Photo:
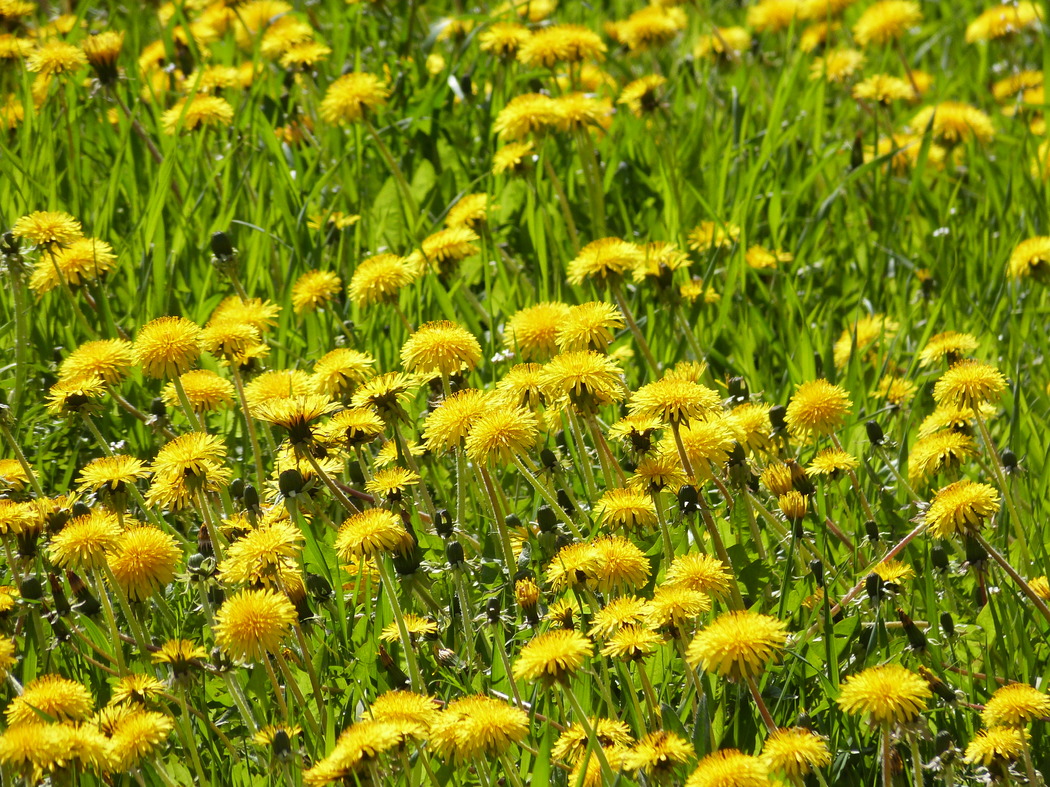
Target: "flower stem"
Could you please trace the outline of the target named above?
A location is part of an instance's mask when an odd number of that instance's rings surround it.
[[[367,117],[362,117],[363,125],[371,137],[399,187],[405,202],[405,212],[408,225],[413,228],[414,233],[422,217],[419,206],[411,192],[411,188],[402,170],[394,158],[392,154],[371,122]]]
[[[559,503],[556,494],[552,493],[541,480],[536,472],[527,466],[523,457],[515,456],[511,459],[519,471],[524,475],[526,479],[549,505],[559,518],[579,540],[583,540],[583,535]]]
[[[1007,479],[1000,456],[996,450],[986,423],[979,411],[979,406],[973,407],[974,417],[986,449],[990,456],[992,469],[1006,502],[1016,538],[1020,544],[1022,558],[1026,566],[1030,564],[1031,558],[1023,525],[1013,495],[1011,486],[1007,483]]]
[[[625,298],[619,281],[611,281],[610,289],[622,312],[629,328],[637,343],[648,366],[655,377],[659,372],[659,368],[646,339],[635,319],[632,311]]]
[[[252,449],[257,479],[257,489],[261,491],[266,478],[262,455],[256,427],[249,410],[244,390],[243,379],[236,361],[231,360],[229,367],[244,418]]]
[[[186,393],[183,385],[179,376],[176,375],[172,377],[171,381],[175,389],[182,409],[191,426],[194,431],[204,431],[202,424],[194,411]]]
[[[754,677],[750,674],[746,674],[745,679],[751,694],[758,708],[768,732],[772,733],[777,730],[777,726],[762,696],[758,685]]]
[[[1046,620],[1050,623],[1050,609],[998,550],[993,547],[980,533],[974,533],[973,536],[988,553],[1010,577],[1024,594],[1029,598]]]
[[[408,631],[397,595],[397,586],[394,576],[392,561],[388,553],[383,553],[376,562],[379,570],[381,580],[389,600],[402,643],[407,663],[411,688],[415,693],[425,693],[425,686],[417,663],[413,644]]]

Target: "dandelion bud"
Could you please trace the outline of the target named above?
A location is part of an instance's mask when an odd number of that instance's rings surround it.
[[[50,621],[53,633],[57,642],[67,642],[71,637],[71,633],[67,625],[62,620],[57,617],[52,617]]]
[[[896,611],[909,642],[909,646],[912,650],[919,651],[925,650],[927,645],[927,640],[925,635],[915,624],[913,620],[903,610],[898,608]]]
[[[557,455],[549,448],[543,448],[540,453],[540,461],[542,468],[552,471],[556,469],[558,465]]]
[[[531,556],[532,548],[530,543],[527,541],[522,543],[522,547],[517,562],[517,569],[519,573],[527,570],[531,563]]]
[[[875,420],[870,420],[866,422],[865,427],[869,443],[873,446],[882,446],[885,442],[885,435],[880,425]]]
[[[814,577],[814,579],[818,587],[824,587],[824,566],[821,560],[817,559],[813,559],[809,564],[810,569]]]
[[[947,703],[954,703],[958,700],[951,687],[925,667],[920,665],[917,670],[920,675],[927,683],[931,690]]]
[[[74,503],[71,509],[71,517],[76,518],[90,515],[91,511],[90,507],[84,503],[79,501]]]
[[[936,748],[938,755],[942,757],[955,748],[954,740],[950,732],[942,729],[936,734]]]
[[[687,515],[698,513],[700,508],[698,493],[695,487],[691,485],[685,485],[678,491],[678,500],[680,512]]]
[[[932,565],[939,571],[943,572],[948,570],[949,566],[949,560],[947,552],[942,543],[937,543],[931,548],[930,557]]]
[[[1016,454],[1008,448],[1002,451],[1001,458],[1004,471],[1008,474],[1016,473],[1019,469],[1018,460]]]
[[[982,569],[989,556],[985,549],[976,539],[970,538],[964,538],[965,544],[966,560],[969,565],[979,571]]]
[[[878,603],[883,596],[882,579],[876,574],[872,573],[867,575],[865,579],[865,590],[870,600],[874,603]]]
[[[812,719],[808,712],[805,708],[800,708],[796,718],[794,726],[805,729],[814,730],[813,726]]]
[[[565,489],[557,489],[557,500],[562,509],[571,517],[575,512],[575,509]]]
[[[71,612],[71,608],[66,596],[60,580],[55,574],[51,573],[48,576],[51,592],[54,614],[58,616],[66,616]]]
[[[222,261],[233,257],[236,252],[228,236],[223,231],[217,231],[211,235],[211,249],[213,254]]]
[[[333,595],[333,590],[329,581],[320,575],[313,573],[307,573],[305,579],[306,587],[318,602],[323,603],[329,601]]]
[[[166,406],[164,402],[161,398],[157,397],[152,400],[149,407],[150,414],[156,418],[161,419],[166,418]]]
[[[464,562],[464,551],[461,543],[457,541],[449,541],[446,547],[446,558],[451,568],[459,568]]]
[[[494,626],[500,624],[501,604],[499,598],[491,598],[486,605],[486,615],[488,623]]]
[[[537,512],[537,525],[542,533],[551,533],[556,529],[557,523],[557,517],[549,505],[542,505]]]
[[[43,595],[41,579],[35,575],[27,575],[22,580],[19,586],[19,593],[22,598],[29,600],[39,600]]]
[[[95,617],[101,610],[101,606],[99,602],[90,591],[87,585],[80,576],[74,572],[66,570],[66,578],[70,588],[77,602],[77,612],[88,617]]]
[[[279,490],[283,497],[293,499],[303,490],[304,483],[304,479],[300,471],[294,468],[291,468],[282,472],[279,477]]]
[[[786,421],[787,408],[783,405],[778,404],[771,407],[768,413],[769,420],[774,434],[780,434],[784,432],[787,426]]]
[[[245,485],[243,478],[234,478],[231,482],[229,488],[229,493],[233,499],[242,499]]]
[[[737,376],[729,379],[727,385],[728,393],[731,404],[738,404],[743,403],[749,400],[750,396],[749,388],[746,380],[742,377]]]
[[[521,526],[521,522],[519,517],[516,514],[512,513],[505,518],[505,523],[508,529],[513,529],[517,528]]]
[[[867,520],[864,525],[866,534],[869,541],[873,543],[880,541],[880,535],[877,523],[873,520]]]
[[[453,524],[450,512],[446,509],[439,509],[436,513],[434,523],[435,532],[444,539],[450,538],[453,534]]]
[[[791,472],[792,487],[802,495],[808,497],[815,493],[815,487],[809,477],[805,469],[793,459],[789,459],[786,463]]]
[[[242,501],[246,509],[250,512],[257,514],[261,513],[261,509],[259,495],[255,486],[251,484],[246,484],[243,491]]]
[[[955,629],[953,617],[949,612],[943,612],[940,616],[940,627],[945,636],[949,638],[955,636]]]
[[[273,755],[277,758],[283,760],[289,758],[292,754],[290,738],[286,730],[279,728],[275,732],[271,741],[271,747]]]

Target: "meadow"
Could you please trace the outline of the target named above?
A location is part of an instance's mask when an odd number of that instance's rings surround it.
[[[136,4],[0,0],[0,676],[0,783],[16,785],[683,785],[687,787],[1041,785],[1050,771],[1048,512],[1050,149],[1044,115],[1048,2],[904,0],[489,1],[199,0]]]

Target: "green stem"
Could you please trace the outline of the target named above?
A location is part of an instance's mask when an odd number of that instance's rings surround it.
[[[994,548],[979,532],[972,535],[1009,576],[1045,618],[1050,623],[1050,609],[1043,600],[1039,597],[999,551]]]
[[[231,360],[229,366],[237,395],[245,421],[252,449],[257,479],[257,488],[261,493],[266,477],[258,435],[254,420],[250,414],[244,390],[243,380],[236,361]]]
[[[658,375],[659,368],[645,337],[637,323],[624,295],[621,283],[617,280],[610,280],[610,289],[625,318],[626,322],[640,349],[646,362],[654,376]]]
[[[367,117],[363,117],[362,121],[365,128],[371,137],[399,187],[405,202],[404,211],[407,219],[406,224],[413,229],[414,235],[422,218],[419,206],[411,192],[411,188],[403,172],[378,132]]]
[[[524,457],[514,456],[512,460],[517,469],[524,475],[526,479],[549,505],[558,517],[578,539],[583,540],[583,535],[559,503],[557,496],[546,487],[535,471],[526,466]]]
[[[4,418],[0,416],[0,431],[3,435],[27,477],[29,481],[30,485],[37,496],[42,499],[47,498],[40,484],[32,467],[29,463]]]
[[[172,377],[171,381],[175,389],[182,409],[191,426],[194,431],[204,431],[202,423],[198,418],[192,407],[179,376],[177,375]]]
[[[1004,468],[999,454],[996,450],[987,426],[979,411],[979,406],[975,405],[973,409],[975,420],[987,451],[990,456],[993,473],[1005,499],[1014,531],[1021,548],[1021,554],[1026,566],[1030,565],[1031,558],[1023,525],[1013,496],[1012,489],[1008,484]]]
[[[397,585],[395,580],[391,558],[388,553],[383,553],[376,562],[379,570],[381,580],[386,591],[400,636],[407,663],[411,689],[418,693],[425,693],[426,688],[416,660],[413,644],[406,625],[400,603],[397,597]]]
[[[603,783],[611,784],[614,777],[612,769],[597,737],[594,728],[575,695],[568,685],[563,685],[563,694],[571,708],[575,717],[574,723],[578,723],[584,730],[598,760],[602,771]]]

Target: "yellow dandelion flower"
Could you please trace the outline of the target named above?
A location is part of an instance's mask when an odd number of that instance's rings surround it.
[[[867,7],[853,27],[854,38],[861,46],[884,45],[901,38],[909,29],[921,23],[923,18],[919,3],[912,0],[881,0]]]
[[[494,175],[499,175],[509,173],[515,174],[524,171],[532,162],[535,151],[532,141],[511,142],[501,147],[494,153],[492,171]],[[517,119],[511,126],[514,131],[520,131],[520,119]],[[515,138],[514,132],[508,132],[510,138]]]
[[[560,761],[572,764],[579,763],[586,754],[590,739],[587,731],[582,724],[569,724],[560,734],[551,749],[551,756]],[[600,746],[607,748],[614,746],[630,746],[634,741],[627,724],[619,720],[606,718],[591,718],[588,725],[594,732]]]
[[[173,537],[154,527],[145,525],[131,528],[121,534],[108,555],[108,562],[114,578],[132,600],[145,599],[168,584],[173,580],[177,563],[182,554],[181,548]]]
[[[522,648],[518,658],[513,664],[513,674],[515,679],[541,682],[545,685],[562,682],[581,668],[592,652],[593,644],[590,640],[575,630],[552,630],[533,639]]]
[[[64,246],[81,237],[82,229],[79,221],[67,213],[56,211],[39,211],[18,218],[10,231],[16,237],[27,241],[38,247],[49,248],[56,246]]]
[[[689,623],[711,608],[711,601],[709,595],[685,586],[664,584],[656,589],[647,607],[647,624],[654,628],[670,627],[679,628]]]
[[[26,70],[32,73],[37,73],[46,78],[73,72],[87,64],[88,60],[83,50],[76,46],[57,39],[47,41],[29,55],[26,62]]]
[[[100,567],[106,557],[106,552],[116,545],[121,535],[120,523],[115,514],[103,510],[95,509],[88,514],[71,519],[58,534],[52,537],[48,550],[49,557],[57,566],[67,566],[78,569]]]
[[[938,363],[943,359],[947,360],[949,367],[962,360],[965,356],[978,348],[979,344],[977,338],[969,334],[952,331],[947,331],[931,337],[919,355],[919,364],[924,368]]]
[[[622,528],[627,531],[636,530],[647,530],[657,526],[657,514],[654,502],[648,494],[628,488],[607,490],[595,504],[594,509],[600,523],[610,529]]]
[[[810,68],[810,80],[824,79],[832,83],[843,83],[847,81],[861,68],[865,61],[865,55],[858,50],[846,48],[828,50],[823,57],[815,58]]]
[[[1024,1],[1015,3],[997,5],[984,11],[966,27],[965,40],[969,43],[999,39],[1037,25],[1043,15],[1037,3]]]
[[[439,632],[438,624],[433,620],[410,613],[403,615],[406,629],[413,640],[420,638],[435,638]],[[400,632],[399,625],[395,622],[386,626],[381,630],[379,638],[384,642],[400,642]]]
[[[295,608],[285,595],[268,589],[242,591],[229,597],[216,613],[214,633],[217,643],[227,655],[236,660],[249,662],[262,660],[279,648],[297,619]]]
[[[462,446],[473,425],[491,410],[491,396],[490,392],[474,389],[467,389],[454,392],[440,403],[427,417],[422,434],[427,450],[433,452],[448,451],[455,447]]]
[[[320,115],[325,122],[346,124],[359,122],[384,104],[390,92],[384,81],[375,75],[363,72],[351,72],[336,79],[328,88],[320,106]]]
[[[561,62],[572,63],[588,60],[601,60],[607,49],[596,32],[580,25],[563,24],[549,26],[535,31],[521,44],[517,54],[519,61],[526,65],[533,66],[551,67]]]
[[[624,626],[640,624],[644,621],[646,611],[644,599],[634,596],[620,596],[608,602],[604,607],[594,614],[588,634],[593,637],[606,639]]]
[[[704,553],[695,552],[675,557],[667,571],[664,581],[666,585],[678,585],[719,598],[729,595],[733,578],[727,567],[718,559]]]
[[[1016,761],[1023,756],[1027,744],[1028,730],[1008,727],[994,727],[979,732],[972,738],[963,755],[964,761],[972,765],[980,764],[987,767],[995,764],[1004,765]]]
[[[335,300],[342,288],[342,279],[332,271],[311,270],[303,274],[297,279],[292,288],[292,302],[296,314],[302,314],[312,312],[324,308]]]
[[[686,656],[690,664],[707,672],[714,672],[735,681],[758,676],[770,664],[778,660],[787,642],[787,628],[785,623],[777,618],[748,611],[733,611],[720,616],[699,632],[689,646]]]
[[[351,277],[348,292],[351,301],[360,308],[373,304],[396,304],[400,291],[415,280],[416,276],[403,258],[393,254],[378,254],[362,260],[355,269]]]
[[[505,345],[519,352],[524,359],[546,360],[558,351],[557,335],[571,309],[569,305],[559,302],[541,302],[522,309],[513,314],[508,321],[503,335]]]
[[[1011,253],[1007,267],[1008,274],[1011,278],[1020,279],[1029,276],[1040,281],[1050,281],[1050,237],[1040,236],[1027,239],[1018,244]]]
[[[994,401],[1006,387],[1006,381],[1003,375],[991,365],[976,360],[964,360],[952,365],[937,382],[934,387],[933,396],[938,405],[949,404],[973,409],[986,402]]]
[[[451,321],[443,320],[423,324],[406,340],[401,350],[401,359],[407,370],[431,377],[445,377],[475,368],[481,357],[481,348],[476,338],[465,328]]]
[[[235,390],[231,382],[209,370],[192,370],[183,374],[179,378],[189,403],[193,410],[198,413],[214,412],[233,403]],[[169,408],[176,409],[180,406],[180,399],[173,383],[168,383],[162,390],[161,398]]]
[[[504,753],[514,744],[523,741],[528,733],[528,715],[523,711],[499,700],[477,695],[454,700],[449,703],[432,725],[429,743],[443,759],[461,762],[482,757],[496,757]]]
[[[90,692],[84,685],[61,676],[53,674],[45,674],[27,683],[24,687],[23,692],[9,703],[5,711],[5,717],[9,725],[13,726],[40,721],[39,712],[59,721],[70,720],[83,720],[90,716],[93,708],[93,699]]]
[[[769,776],[768,767],[763,759],[743,753],[734,749],[721,749],[706,756],[700,760],[697,767],[685,782],[686,787],[772,787],[773,783]]]
[[[660,75],[653,74],[644,76],[629,83],[622,90],[617,103],[624,105],[637,117],[642,117],[654,111],[660,106],[664,93],[663,87],[667,84],[667,79]]]
[[[353,515],[344,521],[336,536],[335,548],[341,559],[348,562],[363,558],[374,558],[385,552],[406,552],[414,546],[414,540],[405,528],[399,516],[385,509],[373,508]]]
[[[800,727],[780,728],[769,735],[763,745],[760,758],[769,770],[787,775],[793,781],[810,774],[814,769],[828,767],[833,760],[825,739],[811,730]]]
[[[786,420],[789,430],[794,436],[802,438],[830,434],[842,425],[853,404],[845,390],[822,378],[799,385],[787,407]]]
[[[200,338],[201,328],[195,323],[182,317],[166,316],[154,320],[141,327],[135,340],[133,351],[136,362],[140,365],[147,376],[160,378],[177,376],[187,371],[197,361],[201,352]]]
[[[694,755],[694,748],[688,741],[674,733],[661,730],[644,735],[623,757],[623,767],[628,771],[643,771],[649,779],[657,784],[673,773],[676,768],[690,760]]]
[[[347,348],[339,348],[326,354],[315,363],[312,378],[316,394],[336,398],[343,398],[351,395],[357,386],[372,376],[375,359],[367,353]]]
[[[970,105],[953,101],[946,101],[933,106],[924,107],[912,119],[911,126],[918,133],[924,133],[928,128],[932,130],[933,137],[940,144],[948,148],[972,139],[980,143],[989,143],[995,135],[995,129],[991,119],[986,113]]]
[[[1050,715],[1050,697],[1046,693],[1026,684],[1015,683],[1002,686],[990,697],[981,713],[982,720],[987,727],[1022,727],[1031,721]]]
[[[579,253],[568,265],[568,281],[572,284],[579,286],[591,278],[599,285],[609,280],[616,280],[642,263],[645,257],[643,251],[636,244],[613,237],[594,240],[582,248]]]
[[[72,240],[36,262],[30,277],[30,288],[38,295],[42,295],[61,286],[64,279],[69,286],[75,288],[104,276],[116,267],[117,258],[109,244],[97,239],[79,237]]]
[[[886,664],[869,668],[846,679],[840,687],[837,703],[848,714],[868,716],[874,724],[883,725],[898,724],[911,721],[918,717],[932,693],[926,681],[919,675],[899,665]]]
[[[530,134],[540,134],[546,131],[560,128],[564,122],[561,107],[554,99],[547,95],[538,93],[528,93],[517,96],[509,101],[499,112],[493,125],[493,129],[502,141],[511,143],[522,140]],[[533,151],[523,147],[513,148],[508,145],[495,155],[503,155],[504,165],[514,151],[516,162],[513,167],[502,168],[498,158],[494,169],[516,170]]]
[[[966,480],[962,480],[945,486],[936,492],[924,515],[929,533],[936,538],[947,538],[954,534],[964,535],[979,531],[986,519],[998,511],[1000,507],[999,493],[992,486]]]
[[[468,457],[473,461],[485,464],[510,464],[515,456],[526,453],[535,445],[538,435],[538,426],[535,416],[528,410],[503,406],[499,406],[476,419],[470,429],[465,441],[465,449]]]
[[[620,536],[608,536],[599,538],[591,543],[596,562],[593,571],[594,586],[601,592],[607,593],[615,589],[637,590],[646,584],[651,574],[651,568],[649,560],[641,550],[630,541]]]

